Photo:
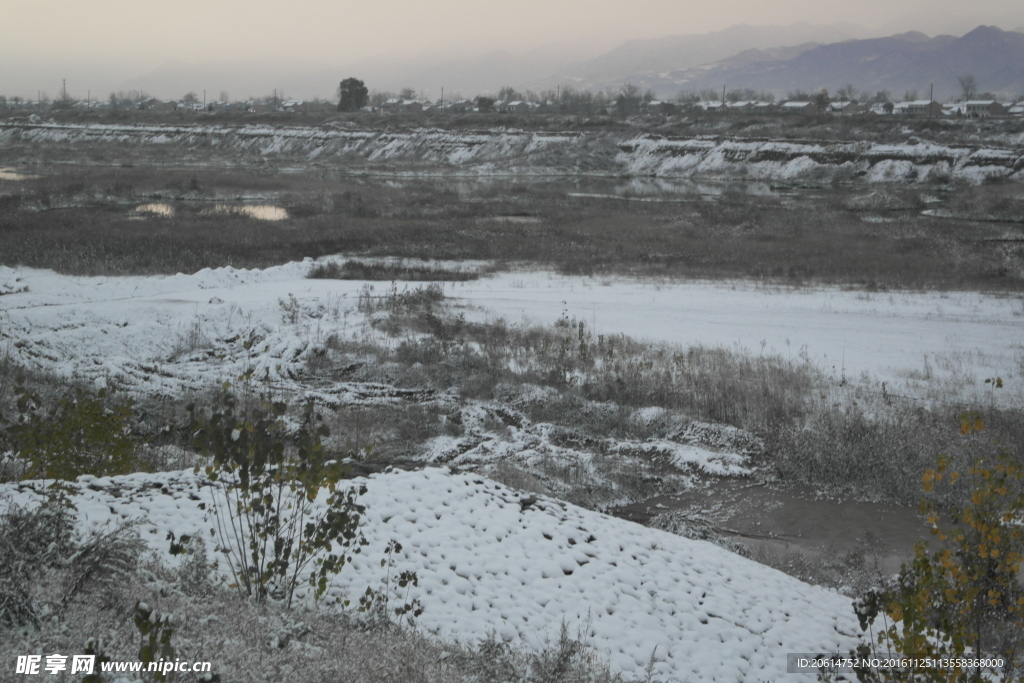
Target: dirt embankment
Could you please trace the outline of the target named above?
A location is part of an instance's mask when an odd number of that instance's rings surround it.
[[[207,160],[316,164],[358,172],[418,172],[482,175],[509,174],[581,174],[761,180],[771,182],[946,182],[957,180],[979,183],[996,179],[1024,180],[1024,149],[996,147],[939,145],[913,138],[900,145],[867,142],[791,141],[713,136],[670,137],[614,131],[530,131],[510,129],[458,130],[419,128],[398,130],[356,129],[334,126],[85,124],[0,122],[0,147],[29,163],[50,145],[96,151],[102,149],[129,152],[137,163],[191,158],[200,153]]]

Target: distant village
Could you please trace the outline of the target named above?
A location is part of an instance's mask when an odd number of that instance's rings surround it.
[[[713,114],[771,114],[812,117],[833,116],[898,116],[928,118],[1024,117],[1024,96],[1012,101],[1001,101],[992,97],[962,98],[949,102],[918,98],[911,92],[901,101],[892,101],[884,91],[862,100],[851,96],[853,87],[842,88],[834,99],[825,90],[815,94],[799,93],[778,101],[770,94],[747,91],[682,93],[674,100],[658,99],[651,91],[641,95],[634,87],[627,85],[615,96],[567,87],[537,95],[531,92],[521,94],[508,87],[502,89],[503,97],[478,96],[471,99],[456,96],[431,100],[407,90],[401,95],[373,92],[359,111],[384,115],[435,113],[459,113],[538,114],[557,113],[616,116],[659,115],[667,116],[698,112]],[[190,93],[179,99],[164,100],[136,91],[127,93],[112,93],[107,99],[60,97],[52,99],[42,95],[36,99],[0,96],[0,111],[30,113],[63,110],[176,112],[295,113],[327,113],[337,111],[338,101],[318,98],[308,100],[286,99],[278,94],[232,101],[224,92],[216,99]],[[747,99],[744,95],[762,95]]]

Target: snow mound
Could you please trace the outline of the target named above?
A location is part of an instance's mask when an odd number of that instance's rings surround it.
[[[0,266],[0,295],[19,293],[28,291],[28,286],[21,281],[21,277],[14,269],[4,266]]]
[[[387,542],[396,538],[404,549],[393,557],[392,574],[410,569],[418,574],[420,584],[409,593],[425,608],[417,625],[445,636],[473,642],[489,634],[525,647],[540,648],[556,639],[563,620],[626,676],[643,678],[647,664],[653,660],[654,680],[731,681],[800,680],[786,672],[786,652],[845,652],[855,646],[859,630],[848,599],[807,584],[705,542],[687,539],[542,497],[528,496],[477,476],[430,468],[414,472],[390,472],[355,481],[367,485],[363,530],[370,543],[338,577],[332,592],[353,597],[369,586],[382,587],[388,569],[380,566]],[[196,533],[213,526],[198,506],[212,495],[190,471],[80,480],[74,500],[82,527],[99,529],[125,518],[141,518],[143,536],[168,560],[166,534]],[[10,484],[0,487],[0,499],[25,504],[39,498],[29,485]]]

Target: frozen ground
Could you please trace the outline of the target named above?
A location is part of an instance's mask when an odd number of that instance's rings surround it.
[[[371,542],[337,578],[332,594],[354,596],[382,585],[387,571],[379,562],[390,539],[399,540],[404,551],[393,559],[392,574],[410,569],[418,574],[419,584],[407,597],[423,604],[419,625],[440,635],[472,642],[491,632],[503,640],[538,647],[556,640],[563,619],[572,634],[581,634],[617,671],[642,679],[650,662],[656,681],[768,681],[813,679],[786,673],[786,653],[846,652],[855,646],[859,629],[848,598],[817,588],[705,542],[694,541],[542,497],[531,497],[477,476],[430,468],[414,472],[389,472],[366,479],[364,533]],[[169,562],[167,534],[207,533],[213,525],[198,504],[210,503],[211,489],[199,486],[191,471],[80,479],[73,497],[83,529],[98,530],[127,519],[142,519],[142,537]],[[0,486],[0,499],[27,506],[40,499],[29,483]]]
[[[445,286],[445,292],[473,320],[504,318],[509,322],[552,323],[566,315],[584,321],[595,334],[626,334],[639,339],[746,349],[754,354],[773,353],[814,364],[837,380],[868,378],[871,386],[919,397],[946,395],[982,396],[985,378],[1001,376],[1008,387],[997,396],[1006,401],[1020,401],[1024,362],[1024,301],[1019,297],[969,293],[868,293],[829,288],[775,289],[747,283],[697,282],[678,283],[560,276],[548,272],[523,270]],[[184,388],[235,377],[248,370],[283,389],[331,334],[381,339],[356,307],[364,281],[305,280],[310,261],[251,271],[223,268],[167,277],[72,277],[41,270],[0,268],[0,346],[9,345],[18,358],[29,365],[145,391],[176,393]],[[372,398],[380,389],[337,385],[317,388],[328,402]],[[376,282],[375,295],[386,294],[389,283]]]

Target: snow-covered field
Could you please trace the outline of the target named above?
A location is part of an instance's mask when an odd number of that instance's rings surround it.
[[[387,472],[368,479],[366,534],[374,544],[338,577],[337,589],[354,595],[380,583],[383,546],[394,537],[405,547],[394,569],[417,571],[421,585],[411,593],[426,608],[418,623],[443,635],[474,640],[493,630],[499,637],[535,647],[556,637],[563,618],[620,671],[641,676],[652,657],[658,680],[782,681],[788,652],[842,652],[852,647],[859,631],[848,599],[809,585],[706,543],[690,540],[548,499],[525,505],[524,495],[475,475],[430,468],[414,472]],[[721,345],[805,359],[837,377],[866,374],[910,393],[944,380],[966,394],[983,392],[985,377],[1002,376],[1009,400],[1020,400],[1024,307],[1019,297],[958,293],[861,293],[831,288],[775,289],[740,283],[660,282],[562,276],[526,269],[444,287],[468,318],[551,323],[566,315],[586,322],[595,332],[684,344]],[[70,277],[43,270],[0,268],[0,347],[27,365],[136,391],[172,395],[248,372],[276,387],[314,392],[325,402],[350,403],[397,400],[386,386],[361,384],[305,385],[300,371],[332,333],[391,344],[356,307],[366,282],[305,279],[311,261],[252,271],[223,268],[166,277]],[[153,549],[167,551],[166,532],[189,533],[210,528],[198,504],[211,493],[199,489],[191,472],[80,480],[75,498],[83,525],[92,529],[126,518],[141,518]],[[670,443],[679,462],[729,474],[743,473],[743,459]],[[7,484],[0,489],[14,503],[34,500],[29,484]],[[479,460],[484,455],[466,450],[460,456]],[[385,294],[389,283],[375,283],[377,294]]]
[[[500,316],[511,322],[553,323],[567,313],[589,324],[600,334],[626,334],[635,338],[688,345],[723,346],[807,361],[838,379],[870,375],[875,383],[923,396],[926,383],[939,384],[948,379],[966,393],[983,389],[986,377],[1014,378],[1018,392],[1024,370],[1024,298],[960,292],[897,292],[871,293],[830,287],[774,288],[749,283],[695,282],[678,283],[620,279],[569,277],[537,272],[505,274],[461,284],[450,293],[482,308],[479,317]]]
[[[614,669],[642,679],[650,662],[658,681],[767,681],[811,679],[786,674],[786,653],[846,652],[856,645],[859,629],[848,598],[817,588],[705,542],[690,540],[543,497],[528,505],[526,495],[475,476],[430,467],[419,472],[387,472],[367,479],[363,532],[371,542],[337,577],[332,594],[354,596],[383,584],[387,571],[380,563],[391,538],[402,543],[403,553],[393,558],[391,572],[416,571],[420,584],[408,594],[424,607],[418,626],[443,636],[472,642],[492,632],[500,639],[539,648],[557,639],[563,619],[572,634],[581,634]],[[200,488],[191,472],[81,479],[72,498],[84,527],[98,530],[127,519],[143,519],[142,533],[152,548],[167,557],[167,532],[182,534],[206,533],[214,524],[198,506],[213,495],[208,487]],[[0,487],[13,503],[31,504],[40,497],[26,484]]]
[[[1024,302],[1020,297],[970,293],[866,293],[827,287],[776,289],[747,283],[669,282],[559,276],[548,272],[522,270],[445,286],[445,294],[463,308],[467,318],[550,324],[567,315],[583,321],[597,334],[626,334],[638,339],[737,348],[810,362],[839,381],[870,375],[873,386],[923,397],[932,389],[981,396],[986,378],[1000,376],[1007,385],[999,400],[1018,400],[1024,363]],[[237,376],[250,368],[262,379],[284,385],[329,336],[379,336],[356,307],[364,282],[305,279],[310,261],[251,271],[223,268],[167,277],[72,277],[41,270],[0,268],[0,309],[0,344],[11,343],[18,358],[28,365],[101,381],[113,380],[133,390],[167,392]],[[323,387],[324,392],[345,393],[346,386]],[[384,295],[389,284],[377,282],[374,293]],[[293,315],[287,311],[293,295],[298,307]],[[243,337],[259,342],[243,350]]]

